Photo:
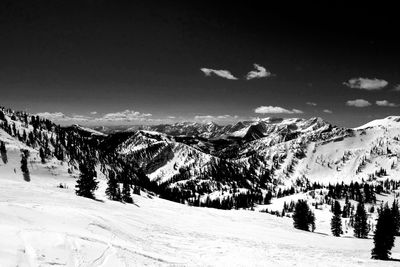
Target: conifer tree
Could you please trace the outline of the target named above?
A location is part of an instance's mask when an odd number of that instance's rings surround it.
[[[394,200],[392,206],[391,210],[393,217],[395,229],[395,235],[398,236],[400,235],[399,231],[400,229],[400,216],[398,200]]]
[[[301,230],[310,231],[310,226],[312,231],[315,229],[315,217],[305,200],[300,200],[295,204],[295,209],[293,215],[293,221],[294,227]]]
[[[127,203],[133,203],[133,198],[132,200],[130,186],[128,182],[124,182],[123,184],[122,195],[122,200]]]
[[[39,150],[39,155],[41,159],[42,164],[45,164],[46,162],[46,158],[44,150],[41,146]]]
[[[361,201],[357,206],[356,213],[354,217],[354,236],[358,238],[367,238],[369,230],[367,220],[367,215],[365,210],[364,205]]]
[[[109,199],[112,200],[118,200],[121,198],[119,194],[120,193],[118,190],[119,188],[116,177],[115,176],[115,172],[112,170],[110,170],[109,173],[108,182],[107,184],[108,186],[105,192]]]
[[[380,210],[378,218],[375,232],[374,237],[374,247],[372,250],[372,259],[388,260],[391,254],[391,250],[394,246],[395,234],[396,227],[395,227],[393,215],[387,203],[386,203],[384,207]]]
[[[23,174],[24,180],[28,182],[30,181],[30,173],[28,167],[28,163],[29,151],[24,149],[22,150],[21,151],[21,170]]]
[[[96,175],[96,172],[94,168],[94,164],[90,161],[84,162],[84,161],[80,163],[79,167],[80,171],[80,175],[77,181],[76,188],[76,195],[81,196],[89,198],[94,198],[94,192],[97,188],[98,183],[95,179]]]
[[[2,140],[0,143],[0,151],[2,160],[4,164],[7,164],[8,160],[7,154],[7,150],[4,142]]]
[[[348,218],[350,215],[350,210],[351,206],[350,204],[349,199],[346,195],[345,204],[343,208],[342,217],[344,218]]]
[[[340,203],[337,201],[335,201],[334,206],[333,212],[333,216],[331,220],[331,230],[333,235],[335,236],[339,236],[343,233],[342,230],[341,210]]]

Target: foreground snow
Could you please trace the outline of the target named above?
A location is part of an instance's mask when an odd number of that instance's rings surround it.
[[[74,178],[63,177],[41,177],[33,175],[31,182],[25,182],[17,174],[0,178],[0,266],[130,266],[159,265],[190,266],[194,265],[291,266],[324,266],[371,265],[387,266],[396,263],[369,260],[372,240],[363,240],[352,238],[338,238],[316,233],[309,233],[293,229],[291,219],[277,217],[263,213],[247,211],[226,211],[211,209],[190,207],[155,198],[135,196],[135,205],[129,205],[108,201],[95,201],[75,196],[72,188],[64,189],[55,187],[61,178],[69,185]],[[393,256],[399,258],[399,241],[393,252]]]
[[[29,166],[31,173],[31,182],[25,182],[19,169],[19,150],[9,149],[7,164],[0,163],[0,266],[142,266],[146,265],[191,266],[349,266],[357,265],[394,266],[397,262],[384,262],[370,260],[370,251],[374,243],[371,239],[339,238],[329,236],[329,218],[329,214],[321,216],[317,213],[317,228],[315,234],[296,230],[292,227],[292,220],[254,211],[228,211],[191,207],[155,198],[134,195],[135,204],[131,205],[106,200],[104,196],[105,182],[104,177],[99,177],[101,182],[97,194],[98,201],[77,197],[74,193],[75,178],[66,174],[67,167],[56,161],[40,164],[38,156],[32,152]],[[394,258],[400,258],[400,243],[398,240],[392,254]],[[56,187],[61,183],[69,188]]]

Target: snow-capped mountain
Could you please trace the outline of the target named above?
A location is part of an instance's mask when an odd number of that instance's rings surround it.
[[[252,190],[264,194],[268,191],[275,193],[280,189],[301,188],[313,182],[324,184],[357,181],[374,181],[378,179],[400,177],[400,117],[392,116],[371,122],[353,129],[335,126],[319,118],[304,119],[296,118],[284,119],[268,118],[239,122],[233,125],[221,126],[211,123],[204,124],[194,123],[177,123],[172,125],[146,126],[141,129],[114,133],[107,135],[82,126],[60,127],[47,120],[28,116],[28,114],[4,109],[1,120],[2,140],[8,146],[15,146],[15,139],[21,148],[33,149],[32,155],[38,155],[40,149],[49,160],[54,158],[66,162],[71,170],[76,170],[81,161],[89,158],[95,161],[105,176],[111,169],[121,177],[141,186],[170,196],[185,191],[185,199],[200,195],[204,197],[215,193]]]
[[[218,137],[226,131],[226,127],[218,125],[213,122],[204,123],[192,122],[179,122],[172,124],[166,124],[151,126],[143,126],[142,129],[145,130],[150,130],[164,133],[169,135],[176,136],[195,136],[199,137],[208,138]],[[137,127],[129,128],[128,131],[137,130]]]
[[[199,125],[186,123],[152,127],[164,133],[141,131],[136,132],[126,141],[118,146],[117,153],[124,155],[125,159],[138,162],[144,166],[149,177],[153,180],[166,182],[170,181],[173,186],[184,187],[187,182],[194,183],[198,186],[204,183],[204,173],[218,166],[218,161],[223,160],[240,169],[245,168],[253,174],[247,178],[247,188],[268,188],[272,185],[276,188],[295,186],[300,181],[307,182],[330,183],[371,180],[384,176],[394,178],[399,176],[400,146],[400,126],[399,117],[392,116],[381,120],[373,121],[363,126],[353,129],[334,126],[320,118],[302,119],[283,119],[269,118],[252,121],[245,121],[229,126],[218,126],[214,124]],[[268,183],[264,184],[259,175],[269,172]],[[229,189],[234,183],[230,177],[224,182]],[[189,175],[177,178],[183,169],[188,171]],[[205,176],[211,180],[220,180],[211,174]]]
[[[204,123],[192,122],[182,122],[171,124],[166,124],[151,126],[145,126],[140,129],[146,130],[150,130],[159,132],[174,136],[187,136],[218,139],[223,138],[243,138],[247,140],[255,140],[264,137],[273,132],[283,131],[286,129],[302,131],[310,131],[329,126],[329,124],[325,122],[320,118],[312,118],[308,120],[296,118],[283,119],[281,118],[264,118],[246,121],[240,121],[232,125],[221,126],[213,122]],[[138,130],[137,126],[128,129],[128,131],[134,131]]]
[[[388,116],[388,117],[381,119],[374,120],[368,123],[354,129],[362,129],[378,127],[383,128],[400,128],[400,116]]]

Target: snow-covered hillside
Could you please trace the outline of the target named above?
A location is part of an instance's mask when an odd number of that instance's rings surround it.
[[[123,156],[125,160],[134,162],[147,171],[151,180],[162,182],[168,181],[171,177],[179,173],[180,168],[184,168],[191,167],[193,171],[192,175],[195,176],[197,170],[197,174],[201,171],[203,166],[204,166],[214,157],[188,145],[175,141],[174,138],[161,133],[142,130],[137,132],[118,146],[116,152]]]
[[[62,165],[55,163],[48,164],[32,163],[31,182],[25,182],[20,172],[7,167],[16,165],[19,160],[19,151],[9,150],[9,163],[0,165],[0,247],[0,266],[147,266],[324,266],[396,266],[397,262],[383,262],[370,259],[370,251],[373,245],[372,239],[338,238],[328,235],[328,225],[318,225],[315,233],[294,230],[292,220],[254,211],[236,210],[227,211],[205,208],[191,207],[148,196],[134,196],[135,205],[106,200],[101,190],[97,191],[97,201],[79,197],[74,194],[75,179],[64,172]],[[397,240],[392,256],[400,259],[400,244]],[[56,187],[61,183],[66,184],[67,188]],[[104,178],[99,179],[104,183]]]
[[[284,158],[275,174],[277,179],[283,182],[290,182],[300,177],[304,177],[311,181],[326,184],[356,181],[369,180],[380,178],[376,173],[383,168],[386,172],[385,178],[398,179],[400,175],[400,124],[394,116],[381,120],[375,121],[353,130],[333,128],[328,132],[321,133],[318,129],[304,133],[296,138],[281,142],[275,132],[269,136],[252,141],[245,148],[244,152],[257,151],[272,165],[274,156]],[[305,152],[300,158],[294,155],[299,151]],[[290,165],[291,172],[287,171]]]
[[[255,173],[262,173],[267,170],[273,173],[272,179],[281,187],[289,187],[294,185],[299,179],[323,184],[348,183],[352,181],[371,181],[382,178],[396,179],[400,178],[400,126],[399,117],[391,116],[384,119],[373,121],[363,126],[353,129],[349,129],[333,126],[319,118],[303,119],[275,119],[269,118],[250,121],[240,122],[232,126],[219,127],[213,126],[216,132],[201,132],[214,137],[210,139],[191,137],[185,139],[162,134],[164,142],[168,142],[174,149],[163,163],[158,165],[159,169],[153,169],[148,173],[150,177],[158,177],[163,174],[162,180],[166,181],[178,172],[179,167],[190,167],[193,179],[200,172],[202,164],[187,165],[183,162],[193,162],[192,155],[206,163],[210,157],[223,158],[228,158],[232,164],[243,165],[253,169]],[[141,144],[141,140],[136,140],[135,146],[122,144],[118,147],[125,154],[136,150],[140,148],[145,149],[144,144],[150,140],[146,139]],[[174,125],[158,129],[168,132],[171,128],[175,131],[181,126],[184,133],[189,124]],[[206,125],[190,124],[191,127],[197,126],[196,130],[207,129]],[[188,149],[195,153],[187,153]],[[386,173],[381,175],[382,170]]]

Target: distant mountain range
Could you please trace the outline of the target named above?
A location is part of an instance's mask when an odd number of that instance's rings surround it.
[[[49,159],[54,158],[66,162],[71,170],[77,170],[77,165],[81,160],[88,159],[94,160],[106,178],[110,169],[124,177],[128,177],[131,182],[149,190],[166,195],[172,200],[183,201],[190,198],[229,194],[246,191],[276,194],[278,190],[286,190],[290,188],[301,188],[312,183],[324,184],[357,181],[373,181],[381,179],[400,177],[400,116],[392,116],[379,120],[375,120],[354,129],[334,126],[320,118],[303,119],[295,118],[288,119],[268,118],[250,121],[242,121],[232,125],[221,126],[214,123],[205,123],[185,122],[168,125],[146,126],[119,129],[101,128],[92,129],[76,125],[68,127],[60,127],[49,121],[32,117],[25,113],[2,109],[0,141],[4,141],[7,147],[26,147],[38,153],[41,148]]]
[[[130,129],[132,134],[117,146],[115,152],[129,160],[139,162],[152,181],[165,182],[171,181],[171,186],[184,187],[185,182],[204,184],[204,173],[217,166],[220,159],[240,168],[245,168],[252,174],[245,185],[250,188],[274,188],[295,186],[300,181],[306,182],[331,183],[378,179],[384,172],[386,177],[399,176],[400,146],[400,116],[391,116],[380,120],[376,120],[354,129],[340,127],[332,125],[320,118],[302,119],[266,119],[239,122],[233,125],[221,126],[211,123],[206,124],[185,122],[169,125],[147,126],[139,130]],[[268,173],[267,185],[260,182],[260,175]],[[184,169],[186,179],[179,177]],[[151,156],[147,155],[148,151],[157,151]],[[233,182],[229,177],[224,182]],[[213,177],[205,175],[212,181]]]

